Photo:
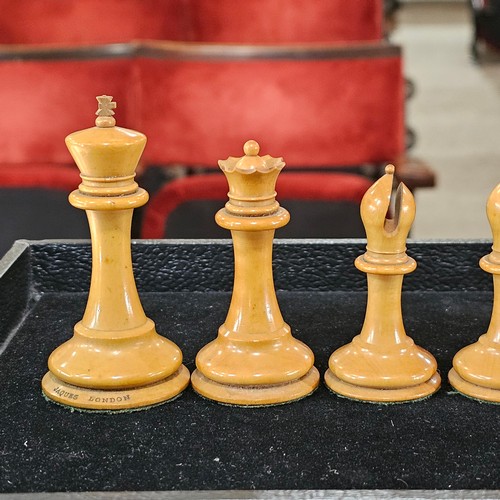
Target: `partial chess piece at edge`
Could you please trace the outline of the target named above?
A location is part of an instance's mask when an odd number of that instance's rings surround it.
[[[480,266],[484,271],[493,274],[494,297],[491,319],[487,332],[481,336],[477,342],[461,349],[455,356],[453,360],[453,366],[448,375],[449,381],[454,388],[465,395],[479,400],[500,403],[500,183],[491,192],[487,202],[487,214],[493,236],[492,252],[480,259]]]
[[[406,334],[402,320],[401,299],[403,276],[416,268],[416,262],[406,254],[406,240],[415,216],[415,206],[413,195],[402,182],[397,190],[392,219],[388,217],[393,190],[394,166],[388,165],[383,176],[366,192],[361,203],[361,214],[367,237],[366,253],[355,260],[356,267],[367,274],[368,284],[368,299],[365,320],[360,334],[355,337],[352,342],[338,349],[331,355],[324,381],[331,390],[346,397],[371,402],[401,402],[424,398],[439,389],[441,380],[437,370],[437,363],[431,354],[417,345]]]
[[[81,172],[82,184],[70,196],[70,203],[77,208],[86,210],[91,232],[92,246],[92,276],[87,306],[82,320],[75,325],[73,337],[55,350],[49,357],[49,371],[42,379],[42,390],[48,398],[67,406],[92,410],[132,410],[160,403],[178,395],[189,384],[189,373],[182,363],[182,353],[174,343],[157,334],[153,321],[146,317],[137,292],[132,269],[130,232],[133,209],[148,202],[148,195],[134,180],[136,167],[146,143],[146,137],[138,132],[114,126],[113,110],[116,105],[109,96],[98,96],[99,106],[95,127],[72,133],[66,139],[67,146]]]
[[[289,223],[289,214],[275,199],[275,186],[278,175],[285,164],[281,158],[276,159],[269,156],[259,156],[259,145],[254,141],[247,141],[244,146],[245,156],[218,162],[229,183],[229,202],[215,215],[218,225],[231,230],[234,248],[235,270],[233,295],[225,323],[219,328],[218,337],[200,350],[196,358],[197,369],[192,373],[192,383],[194,390],[203,396],[223,403],[246,406],[279,404],[299,399],[312,393],[319,383],[319,373],[314,366],[314,355],[307,346],[292,336],[290,326],[285,323],[281,314],[275,293],[272,270],[272,246],[275,230]]]

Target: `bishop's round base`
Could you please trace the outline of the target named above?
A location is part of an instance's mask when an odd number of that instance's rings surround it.
[[[188,386],[190,376],[187,368],[182,364],[177,371],[167,378],[146,386],[117,390],[97,390],[75,386],[62,381],[48,371],[42,379],[42,390],[46,397],[63,405],[82,409],[102,411],[131,410],[143,408],[165,402],[179,395]]]
[[[325,374],[325,383],[332,391],[347,398],[376,403],[389,403],[408,402],[424,398],[429,396],[438,390],[441,384],[441,377],[437,372],[427,381],[418,385],[393,389],[381,389],[370,387],[365,387],[352,384],[343,381],[334,375],[329,368]]]
[[[299,379],[281,384],[255,385],[250,386],[225,384],[213,381],[204,376],[199,370],[195,370],[191,377],[192,386],[197,393],[204,397],[224,404],[244,406],[257,406],[276,405],[291,402],[305,397],[311,394],[318,387],[320,376],[318,370],[313,366],[308,373]]]
[[[500,403],[500,390],[478,385],[467,381],[460,376],[456,370],[453,367],[448,374],[448,378],[450,383],[456,390],[465,395],[472,398],[484,401],[496,403]]]

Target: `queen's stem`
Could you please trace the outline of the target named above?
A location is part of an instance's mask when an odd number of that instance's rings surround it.
[[[283,326],[283,320],[276,297],[274,286],[272,270],[272,246],[275,230],[268,230],[251,232],[233,230],[232,234],[235,260],[235,270],[233,294],[225,325],[230,332],[237,333],[242,330],[247,334],[264,334],[276,331]]]

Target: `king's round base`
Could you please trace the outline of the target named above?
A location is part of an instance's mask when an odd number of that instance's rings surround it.
[[[456,390],[465,395],[472,398],[489,402],[500,403],[500,389],[495,389],[490,387],[482,386],[472,383],[462,378],[456,370],[453,367],[448,374],[448,379],[450,383]]]
[[[191,377],[192,386],[197,393],[206,398],[225,404],[243,406],[262,406],[283,404],[304,398],[312,393],[317,387],[319,383],[320,375],[316,368],[312,367],[302,378],[288,382],[279,384],[257,385],[233,385],[220,383],[207,378],[199,370],[195,370]]]
[[[78,387],[62,381],[48,371],[42,379],[42,390],[47,398],[63,405],[80,409],[101,411],[132,410],[144,408],[165,402],[178,396],[189,384],[190,375],[188,369],[182,364],[177,371],[168,377],[155,383],[146,386],[116,390],[107,390]]]
[[[329,369],[325,374],[325,383],[332,391],[340,395],[348,398],[367,402],[380,403],[395,403],[408,402],[428,397],[439,389],[441,382],[441,377],[437,372],[426,382],[413,386],[389,389],[382,389],[351,384],[341,380]]]

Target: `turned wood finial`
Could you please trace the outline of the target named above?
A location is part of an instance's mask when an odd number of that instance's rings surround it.
[[[225,209],[234,214],[245,215],[253,217],[273,213],[279,209],[279,203],[275,200],[276,194],[275,187],[278,175],[286,164],[281,157],[275,158],[269,155],[259,156],[260,146],[255,140],[248,140],[243,147],[244,156],[238,157],[230,157],[217,163],[226,176],[229,187],[229,199]]]
[[[98,102],[98,108],[96,112],[97,117],[95,123],[97,127],[112,127],[116,125],[116,121],[113,117],[114,113],[113,109],[116,109],[116,102],[112,102],[113,96],[102,95],[95,98]]]
[[[244,145],[243,149],[246,156],[256,156],[258,155],[260,151],[260,147],[258,143],[256,141],[252,140],[248,140]]]
[[[245,155],[241,157],[229,157],[225,160],[219,160],[218,164],[225,173],[231,173],[235,171],[245,174],[250,174],[257,172],[264,174],[276,170],[279,172],[285,165],[282,157],[276,158],[269,155],[259,156],[260,148],[259,144],[254,140],[249,140],[244,144],[243,149]]]
[[[411,192],[404,184],[400,183],[394,195],[393,187],[395,170],[394,165],[386,165],[385,173],[365,194],[361,203],[361,214],[367,237],[367,249],[373,252],[382,253],[400,253],[406,251],[406,240],[415,217],[416,212],[414,198]]]
[[[103,95],[95,97],[99,103],[94,126],[71,133],[65,139],[66,144],[82,175],[81,191],[87,194],[97,195],[99,193],[104,196],[129,194],[136,191],[138,187],[134,180],[136,168],[147,141],[146,136],[139,132],[121,127],[115,126],[114,111],[117,105],[112,96]]]

